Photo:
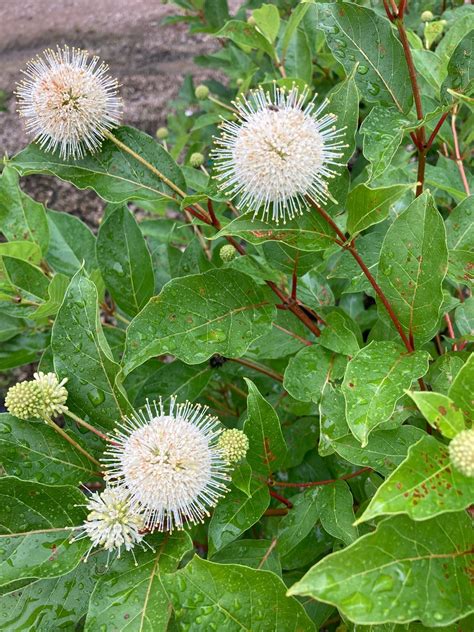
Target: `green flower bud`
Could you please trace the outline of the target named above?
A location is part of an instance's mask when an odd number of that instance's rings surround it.
[[[432,20],[433,20],[434,16],[432,12],[428,10],[424,11],[423,11],[421,15],[421,20],[424,22],[428,22]]]
[[[247,19],[247,23],[252,26],[254,26],[256,25],[256,21],[253,15],[250,15]]]
[[[201,84],[196,87],[195,91],[195,95],[196,99],[200,100],[204,100],[208,98],[209,94],[209,88],[205,85]]]
[[[156,136],[159,140],[163,140],[167,138],[169,134],[169,132],[167,128],[165,127],[159,127],[156,132]]]
[[[235,247],[231,244],[226,244],[220,249],[219,253],[221,260],[225,263],[232,261],[235,257],[237,253],[237,251]]]
[[[22,381],[9,388],[5,400],[5,406],[10,413],[17,418],[25,420],[43,418],[43,399],[41,389],[37,382],[31,381]]]
[[[204,155],[198,152],[194,152],[190,157],[189,161],[191,166],[195,168],[199,168],[204,162]]]
[[[55,374],[51,372],[46,374],[40,371],[34,374],[34,378],[40,389],[43,400],[43,414],[46,418],[51,419],[61,414],[67,410],[66,402],[68,397],[68,393],[64,385],[67,381],[67,377],[59,381]]]
[[[456,435],[449,445],[449,453],[452,464],[457,470],[466,476],[470,477],[474,477],[474,428],[462,431]]]
[[[249,442],[245,433],[237,429],[231,429],[223,432],[218,439],[218,446],[222,452],[224,460],[229,464],[236,463],[245,457],[249,447]]]

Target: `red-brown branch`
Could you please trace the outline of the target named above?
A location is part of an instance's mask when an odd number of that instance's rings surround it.
[[[278,381],[283,384],[283,375],[274,371],[268,367],[252,361],[242,358],[227,358],[229,360],[261,373]]]
[[[336,479],[332,479],[300,483],[295,483],[275,481],[268,481],[269,486],[276,487],[299,488],[303,488],[319,486],[328,485],[336,482],[339,480],[348,480],[358,476],[366,472],[372,471],[372,468],[368,467],[365,467],[350,474],[344,475]]]
[[[272,490],[269,490],[270,496],[274,498],[284,505],[289,509],[293,508],[293,503],[289,500],[283,496]]]

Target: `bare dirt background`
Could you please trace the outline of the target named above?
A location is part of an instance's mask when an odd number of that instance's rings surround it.
[[[13,155],[27,144],[28,140],[16,115],[13,94],[21,70],[29,59],[46,48],[64,44],[85,48],[108,63],[112,74],[117,77],[122,85],[121,91],[124,101],[124,122],[135,126],[151,134],[165,122],[170,102],[176,95],[185,75],[192,73],[198,82],[211,75],[193,63],[193,56],[216,48],[216,42],[210,36],[188,36],[186,25],[160,26],[161,20],[167,15],[179,12],[174,6],[164,5],[158,0],[0,0],[0,88],[7,96],[7,112],[0,112],[0,154]],[[102,212],[103,204],[93,192],[77,191],[69,185],[45,176],[32,176],[24,180],[23,186],[29,194],[50,207],[80,215],[94,228]],[[229,3],[235,10],[241,2],[235,1]]]

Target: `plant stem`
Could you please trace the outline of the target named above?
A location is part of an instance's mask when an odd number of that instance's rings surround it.
[[[128,326],[129,325],[131,321],[126,318],[119,313],[115,311],[113,314],[113,317],[117,320],[121,321],[123,323]]]
[[[449,113],[450,112],[445,112],[440,118],[426,144],[426,150],[430,149],[432,145],[434,140],[447,117]]]
[[[324,480],[311,482],[299,483],[295,483],[275,481],[268,481],[269,486],[276,487],[286,487],[305,488],[310,487],[321,486],[330,484],[334,483],[339,480],[348,480],[352,478],[356,477],[366,472],[372,471],[372,468],[368,467],[364,467],[350,474],[345,475],[339,478],[335,479]]]
[[[62,437],[69,443],[77,450],[81,453],[92,463],[100,468],[102,467],[101,463],[97,460],[90,454],[59,426],[51,420],[46,420],[45,418],[46,423],[51,427]]]
[[[269,508],[271,509],[267,509],[264,513],[263,516],[267,517],[271,517],[284,516],[288,514],[288,509],[286,508],[278,509],[280,508]]]
[[[446,322],[449,335],[452,339],[456,338],[452,323],[449,314],[444,314],[444,318]],[[457,351],[458,350],[457,345],[455,342],[453,345],[453,351]]]
[[[68,416],[80,425],[92,432],[99,437],[105,441],[109,443],[116,443],[112,439],[90,424],[76,415],[68,409],[63,413]]]
[[[294,508],[293,507],[293,503],[289,500],[283,496],[272,490],[269,490],[270,496],[274,498],[280,502],[288,507],[288,509]]]
[[[231,361],[240,364],[263,374],[276,380],[281,383],[283,383],[283,375],[274,371],[273,370],[258,363],[242,358],[227,358]]]
[[[465,191],[468,196],[470,195],[470,190],[468,182],[466,176],[462,159],[460,152],[457,133],[456,126],[457,105],[453,111],[451,121],[451,127],[453,135],[454,144],[455,150],[455,161],[458,168]]]

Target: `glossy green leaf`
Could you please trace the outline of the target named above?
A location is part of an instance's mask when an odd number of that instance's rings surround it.
[[[407,514],[412,520],[425,520],[443,513],[460,511],[474,503],[474,490],[471,479],[459,472],[452,466],[447,447],[433,437],[425,435],[420,441],[410,447],[407,457],[382,485],[378,489],[358,522],[368,521],[379,515]]]
[[[344,67],[348,75],[353,69],[355,64],[359,64],[355,76],[355,80],[364,98],[369,101],[377,101],[386,106],[394,103],[399,110],[405,112],[409,110],[412,99],[407,65],[401,44],[395,36],[388,21],[370,9],[347,2],[318,4],[320,27],[324,30],[327,43],[335,57]]]
[[[187,365],[177,359],[174,362],[163,364],[147,374],[147,378],[142,384],[136,396],[134,403],[140,406],[144,404],[147,399],[154,400],[161,396],[164,403],[167,403],[171,397],[175,397],[180,401],[195,401],[199,395],[208,383],[212,375],[212,370],[209,364],[197,365]],[[141,367],[137,371],[133,372],[130,377],[136,376]]]
[[[252,12],[252,15],[259,31],[272,43],[274,42],[278,34],[280,26],[280,15],[277,7],[271,4],[264,4]]]
[[[474,354],[471,354],[466,362],[457,374],[449,390],[448,395],[462,411],[467,419],[472,422],[474,419],[474,402],[472,396],[472,386],[474,382]]]
[[[285,66],[286,74],[290,77],[294,77],[303,80],[306,84],[311,84],[313,68],[312,67],[312,58],[310,44],[306,34],[302,29],[297,29],[288,46],[285,58]]]
[[[257,31],[255,27],[245,22],[237,20],[230,20],[216,33],[214,35],[220,38],[228,38],[240,46],[256,49],[263,51],[271,57],[274,57],[274,51],[272,45],[264,35]]]
[[[383,108],[376,105],[370,112],[363,122],[360,128],[360,132],[363,136],[363,154],[370,163],[368,169],[371,180],[380,177],[387,169],[390,165],[402,141],[404,132],[403,125],[405,119],[396,108]],[[361,214],[365,211],[361,208]]]
[[[222,564],[240,564],[250,568],[267,570],[281,576],[281,567],[278,555],[274,545],[274,541],[258,539],[254,540],[238,540],[231,543],[216,553],[212,557],[212,561]]]
[[[211,555],[236,539],[259,520],[268,507],[270,500],[267,484],[252,479],[250,486],[249,495],[236,488],[231,489],[227,494],[218,504],[213,513],[209,526],[208,536]]]
[[[134,548],[135,560],[130,552],[124,553],[120,559],[116,559],[106,573],[99,578],[92,594],[84,630],[90,632],[113,626],[114,632],[124,631],[131,632],[163,632],[167,630],[171,612],[168,597],[161,577],[166,573],[173,573],[185,553],[193,548],[191,540],[187,532],[179,532],[169,535],[147,536],[147,540],[154,550]]]
[[[451,439],[465,428],[465,424],[463,414],[451,399],[445,395],[439,393],[427,391],[422,392],[416,391],[408,393],[431,426],[440,432],[446,437]]]
[[[294,599],[285,596],[286,589],[281,579],[269,571],[253,569],[236,564],[222,565],[207,561],[195,556],[187,566],[173,575],[166,575],[163,581],[173,603],[177,625],[193,631],[212,628],[234,632],[242,630],[282,632],[309,632],[315,628],[306,614],[302,605]]]
[[[44,255],[48,249],[49,233],[44,206],[31,198],[20,189],[17,171],[5,165],[0,178],[0,223],[1,231],[10,241],[27,240],[37,243]]]
[[[327,381],[342,377],[345,366],[345,359],[333,352],[318,345],[313,345],[304,348],[289,360],[284,376],[283,386],[288,393],[297,400],[307,402],[312,401],[316,403],[320,400],[323,387]]]
[[[471,29],[458,44],[453,52],[448,64],[447,71],[447,76],[442,87],[443,91],[450,89],[467,95],[471,95],[474,87],[474,29]]]
[[[169,195],[170,191],[157,176],[126,152],[120,149],[111,140],[104,140],[101,151],[78,160],[61,160],[58,155],[41,150],[34,142],[8,162],[22,175],[34,173],[44,173],[54,175],[73,184],[80,189],[92,189],[104,199],[110,202],[119,203],[129,200],[163,200],[162,191]],[[127,127],[121,127],[113,131],[116,137],[149,162],[182,190],[186,187],[182,172],[170,156],[157,141],[141,131]]]
[[[447,271],[447,254],[445,230],[442,218],[435,206],[429,193],[423,193],[403,213],[398,216],[388,230],[381,251],[377,279],[381,288],[397,316],[406,334],[413,334],[415,345],[419,346],[428,340],[436,333],[440,309],[443,301],[442,283]],[[379,303],[379,312],[385,313],[385,307]]]
[[[24,292],[27,299],[29,297],[38,300],[44,300],[48,298],[48,292],[49,280],[39,268],[30,264],[25,261],[13,257],[3,256],[2,261],[10,281],[14,286]]]
[[[131,323],[127,333],[127,343],[124,360],[125,371],[129,372],[153,356],[169,352],[190,365],[200,363],[217,353],[232,357],[240,357],[253,341],[270,329],[275,309],[267,300],[267,294],[246,275],[231,269],[214,269],[205,273],[174,279],[165,286],[159,296],[153,298]]]
[[[35,320],[40,320],[53,315],[57,313],[62,303],[70,281],[68,277],[58,272],[51,280],[47,289],[48,291],[48,299],[31,314],[29,316],[30,319]]]
[[[446,220],[445,224],[447,237],[449,268],[448,273],[450,277],[461,283],[465,284],[472,279],[472,252],[474,249],[474,222],[473,218],[474,210],[474,196],[470,196],[455,207]]]
[[[301,580],[291,587],[289,594],[304,595],[335,605],[352,621],[363,624],[377,624],[394,621],[400,624],[419,620],[426,626],[435,627],[451,623],[472,611],[472,590],[470,585],[468,565],[472,562],[472,534],[469,516],[460,513],[446,515],[421,522],[415,522],[404,516],[393,517],[382,522],[374,532],[364,536],[345,550],[330,555],[314,566]]]
[[[36,422],[20,420],[3,412],[0,416],[0,463],[6,474],[26,480],[31,480],[49,484],[70,484],[75,485],[95,478],[96,474],[90,461],[56,433],[54,429],[42,422]],[[80,439],[75,435],[74,440],[80,443]]]
[[[88,545],[87,541],[69,542],[75,530],[81,525],[87,514],[82,506],[85,499],[82,493],[71,486],[50,486],[20,480],[14,477],[2,477],[0,481],[0,496],[2,508],[2,523],[0,529],[0,585],[5,585],[18,580],[34,578],[59,577],[76,567]]]
[[[320,515],[320,508],[318,500],[322,490],[322,487],[313,487],[305,490],[290,499],[294,506],[285,517],[283,517],[278,526],[277,541],[277,550],[283,556],[288,555],[310,532],[314,527]]]
[[[428,369],[429,354],[423,350],[408,354],[398,343],[388,342],[373,342],[358,353],[348,364],[342,387],[346,403],[347,422],[351,431],[364,447],[367,443],[368,436],[378,425],[389,419],[394,411],[397,402],[404,394],[404,390],[410,388],[413,381],[425,374]]]
[[[347,546],[351,544],[358,538],[358,530],[353,525],[355,519],[354,515],[353,506],[354,501],[350,490],[346,482],[338,480],[333,483],[322,487],[318,499],[318,505],[321,523],[323,527],[329,534],[338,539],[343,541]]]
[[[112,353],[103,333],[99,317],[97,290],[93,282],[86,277],[80,270],[72,279],[53,326],[51,344],[54,357],[54,367],[58,376],[68,378],[68,406],[83,418],[91,419],[95,425],[110,430],[122,416],[130,411],[130,406],[118,379],[119,367],[113,359]]]
[[[325,316],[325,320],[326,324],[322,330],[319,340],[320,344],[325,347],[334,352],[351,356],[355,355],[359,350],[362,339],[361,333],[359,328],[346,312],[339,308],[335,308]]]
[[[255,245],[275,240],[304,251],[321,251],[332,245],[335,237],[327,223],[313,210],[309,210],[286,224],[276,225],[267,223],[259,219],[252,220],[251,215],[245,214],[231,221],[215,235],[214,239],[227,235],[235,236]]]
[[[126,314],[134,316],[143,308],[154,293],[154,276],[151,257],[144,238],[134,217],[124,204],[111,213],[101,225],[99,230],[96,247],[96,254],[102,276],[107,287],[116,303]]]
[[[71,276],[79,270],[83,264],[88,271],[92,271],[97,265],[95,254],[95,237],[89,228],[76,217],[67,213],[56,212],[48,209],[47,214],[48,225],[50,234],[50,241],[46,260],[58,272]]]
[[[287,447],[282,432],[279,419],[273,407],[264,399],[255,385],[249,380],[245,378],[248,388],[248,394],[247,403],[248,417],[244,425],[244,431],[249,440],[249,450],[247,454],[247,460],[254,472],[269,476],[284,464],[287,452]]]
[[[367,228],[386,219],[388,215],[390,207],[410,185],[397,184],[390,186],[373,189],[362,183],[355,187],[350,193],[348,197],[347,204],[348,217],[347,224],[347,229],[352,236],[356,235]]]

